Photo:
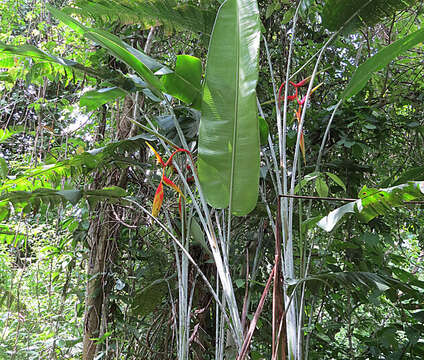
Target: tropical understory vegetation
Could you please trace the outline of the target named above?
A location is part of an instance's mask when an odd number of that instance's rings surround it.
[[[179,359],[288,359],[292,360],[335,359],[424,359],[424,52],[424,3],[420,0],[0,0],[0,359]]]

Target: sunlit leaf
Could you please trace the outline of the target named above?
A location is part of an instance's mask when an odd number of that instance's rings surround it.
[[[358,93],[366,84],[371,77],[373,73],[385,67],[394,59],[406,51],[414,47],[419,43],[424,41],[424,28],[417,31],[394,42],[383,49],[373,56],[369,58],[366,62],[359,66],[353,75],[351,80],[344,91],[341,97],[347,99]]]
[[[319,221],[317,225],[326,231],[331,231],[346,213],[355,213],[360,221],[367,223],[379,215],[385,215],[397,207],[402,206],[409,201],[424,200],[424,181],[417,181],[383,189],[372,189],[365,187],[359,193],[359,199],[334,210],[325,217]]]
[[[80,107],[86,106],[87,111],[91,111],[97,109],[102,105],[107,103],[113,101],[118,98],[126,96],[126,92],[121,89],[117,87],[112,87],[108,88],[104,88],[102,89],[89,91],[83,94],[83,95],[80,99]]]
[[[328,196],[328,192],[329,190],[327,185],[324,180],[320,177],[319,176],[316,180],[315,185],[317,192],[320,197],[326,197]]]
[[[346,191],[346,187],[342,180],[336,175],[332,173],[326,172],[326,175],[330,177],[335,183],[344,189],[344,191]]]
[[[261,146],[264,146],[268,144],[269,127],[268,123],[263,117],[259,116],[258,118],[259,122],[260,141]]]
[[[201,97],[201,88],[202,66],[200,59],[187,55],[178,55],[177,59],[175,71],[172,73],[164,75],[161,79],[164,87],[164,91],[170,95],[185,102],[187,105],[193,104],[192,106],[197,109],[200,109]]]
[[[7,177],[9,171],[7,162],[6,161],[3,157],[0,157],[0,178],[3,179]]]

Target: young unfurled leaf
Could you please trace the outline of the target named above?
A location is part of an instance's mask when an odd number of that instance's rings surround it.
[[[152,215],[156,218],[159,213],[160,209],[163,202],[164,193],[163,189],[163,185],[162,181],[161,181],[156,191],[153,203],[152,211]]]
[[[177,192],[186,200],[185,196],[184,195],[178,186],[171,180],[164,175],[162,177],[163,182],[168,186],[170,187]]]

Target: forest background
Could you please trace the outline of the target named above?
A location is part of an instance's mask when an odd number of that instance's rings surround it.
[[[257,1],[172,0],[0,0],[0,359],[424,359],[424,217],[424,113],[423,1],[344,0],[261,0]]]

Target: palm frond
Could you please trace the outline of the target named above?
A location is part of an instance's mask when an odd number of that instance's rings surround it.
[[[85,152],[65,160],[39,166],[35,168],[27,170],[15,179],[9,179],[2,183],[0,187],[0,191],[3,195],[11,190],[27,191],[31,191],[43,186],[43,184],[48,183],[55,185],[60,183],[61,179],[71,176],[86,175],[96,170],[116,165],[123,167],[127,167],[131,165],[143,165],[137,164],[130,158],[124,156],[125,153],[134,153],[144,146],[145,140],[152,140],[151,135],[142,134],[127,139],[111,143],[104,147]],[[34,179],[38,180],[34,184]]]
[[[76,0],[72,7],[67,7],[66,12],[73,13],[106,19],[117,19],[123,23],[138,23],[155,25],[158,23],[171,28],[180,28],[194,32],[210,35],[215,17],[215,11],[211,10],[204,10],[191,3],[179,4],[174,0]]]

